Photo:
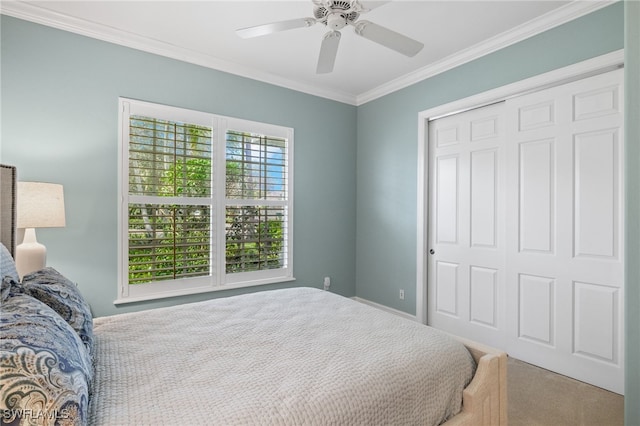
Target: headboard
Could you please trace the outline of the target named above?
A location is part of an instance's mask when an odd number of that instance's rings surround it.
[[[15,256],[16,230],[16,167],[7,165],[0,164],[0,242],[5,245],[12,255]]]

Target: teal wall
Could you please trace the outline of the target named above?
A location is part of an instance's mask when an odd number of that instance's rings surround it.
[[[626,328],[625,339],[626,350],[625,391],[625,425],[640,425],[640,261],[640,220],[640,192],[637,187],[640,180],[640,1],[625,1],[625,133],[626,151],[625,178],[626,192],[625,196],[626,206],[626,266],[625,291]]]
[[[620,2],[518,43],[358,107],[357,126],[357,181],[356,294],[360,297],[415,315],[416,299],[417,188],[418,113],[428,109],[623,48],[623,4]],[[405,289],[405,300],[399,300],[399,289]]]
[[[117,280],[117,202],[118,96],[127,97],[290,127],[295,130],[294,267],[295,283],[254,287],[246,291],[289,286],[321,286],[324,275],[332,277],[332,291],[348,296],[355,296],[355,217],[356,107],[81,36],[9,17],[1,16],[1,129],[0,161],[18,166],[19,181],[41,180],[64,184],[67,228],[38,230],[38,239],[48,247],[48,263],[76,282],[98,316],[234,294],[244,290],[222,291],[115,308]]]

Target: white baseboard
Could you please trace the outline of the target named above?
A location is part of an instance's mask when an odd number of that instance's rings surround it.
[[[418,321],[417,316],[409,314],[405,312],[380,304],[358,297],[352,297],[352,299],[359,302],[387,312],[401,317],[415,321]]]

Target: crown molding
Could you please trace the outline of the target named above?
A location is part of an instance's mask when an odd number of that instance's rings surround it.
[[[356,105],[361,105],[414,84],[499,50],[595,11],[615,3],[620,0],[576,0],[568,4],[545,14],[537,18],[491,38],[482,41],[470,47],[397,79],[390,81],[356,97]]]
[[[13,0],[0,0],[0,13],[9,16],[119,45],[205,67],[301,92],[337,101],[348,104],[355,105],[356,99],[355,95],[341,92],[328,90],[305,84],[220,59],[194,50],[187,49],[165,42],[131,33],[93,22],[73,17],[25,2]]]
[[[123,46],[236,75],[312,95],[352,105],[358,106],[399,90],[516,43],[612,4],[620,0],[576,0],[564,6],[497,36],[493,37],[399,78],[395,79],[359,95],[323,89],[233,63],[199,52],[85,20],[72,17],[25,2],[13,0],[0,0],[0,13],[17,18]]]

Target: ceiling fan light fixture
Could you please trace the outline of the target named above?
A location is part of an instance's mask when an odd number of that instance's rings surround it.
[[[339,13],[331,13],[327,18],[327,24],[326,22],[327,27],[335,31],[340,30],[346,26],[347,25],[347,21],[343,15]]]

